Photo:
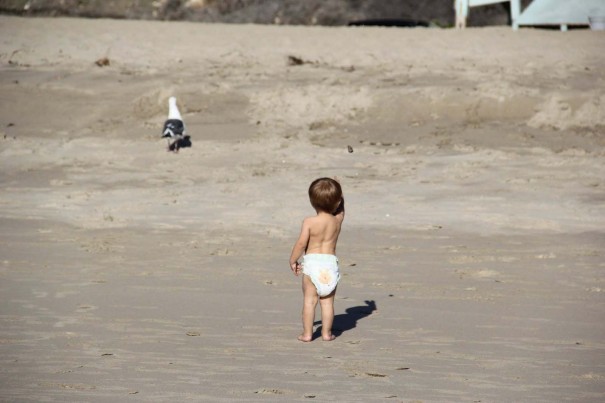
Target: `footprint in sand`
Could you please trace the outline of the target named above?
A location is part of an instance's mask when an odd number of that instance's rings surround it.
[[[253,392],[256,394],[271,394],[278,395],[285,394],[285,392],[281,390],[277,389],[271,389],[263,388]]]
[[[227,248],[220,248],[210,253],[210,255],[215,256],[229,256],[234,254],[235,253],[231,250]]]
[[[381,378],[387,377],[387,375],[378,373],[365,373],[365,375],[372,377],[376,377]]]
[[[76,312],[81,313],[98,309],[98,307],[89,305],[85,305],[81,304],[82,305],[78,305],[78,307],[76,310]]]

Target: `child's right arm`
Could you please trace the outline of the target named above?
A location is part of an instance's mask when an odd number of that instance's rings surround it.
[[[305,219],[302,224],[301,232],[298,239],[293,247],[289,262],[291,270],[293,271],[296,276],[298,276],[300,269],[300,265],[298,264],[298,260],[302,255],[306,249],[310,236],[310,223],[308,219]]]

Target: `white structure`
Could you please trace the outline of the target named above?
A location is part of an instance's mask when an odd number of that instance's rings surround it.
[[[601,18],[605,17],[605,0],[533,0],[522,13],[520,9],[521,5],[519,0],[455,0],[456,22],[456,28],[465,28],[470,7],[506,2],[510,2],[511,6],[511,17],[513,29],[517,29],[520,25],[533,26],[560,26],[562,30],[567,30],[568,25],[577,25],[584,26],[589,24],[589,18],[594,17]]]
[[[517,21],[520,13],[520,0],[455,0],[456,22],[456,28],[462,28],[466,27],[466,20],[468,16],[470,7],[473,7],[506,2],[510,2],[511,6],[511,18],[513,29],[517,29],[518,25]]]
[[[520,16],[518,21],[518,25],[533,25],[560,26],[562,31],[567,30],[568,25],[582,26],[589,25],[589,17],[605,17],[605,0],[534,0],[523,12]]]

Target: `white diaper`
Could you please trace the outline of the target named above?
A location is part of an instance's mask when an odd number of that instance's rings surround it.
[[[335,255],[327,254],[308,254],[303,256],[303,274],[308,275],[316,288],[319,296],[322,297],[329,295],[334,291],[340,279],[338,263],[338,259]]]

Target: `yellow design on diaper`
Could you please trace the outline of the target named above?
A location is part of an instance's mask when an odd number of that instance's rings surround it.
[[[318,281],[323,284],[329,284],[332,280],[332,276],[329,270],[327,269],[321,269],[319,274],[318,277]]]

